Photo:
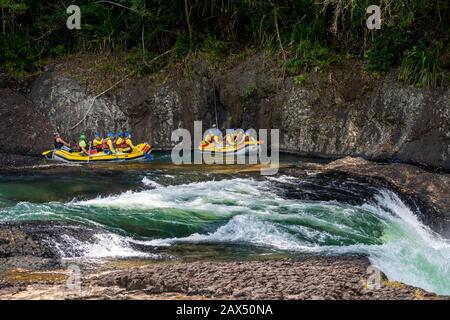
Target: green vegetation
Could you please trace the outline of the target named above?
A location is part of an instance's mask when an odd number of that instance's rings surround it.
[[[244,97],[248,97],[247,98],[253,95],[257,90],[257,86],[256,88],[255,84],[251,83],[252,84],[248,84],[244,89],[243,93]]]
[[[181,61],[193,54],[199,54],[216,64],[226,55],[236,56],[250,48],[262,49],[274,55],[293,77],[307,70],[325,71],[348,55],[362,59],[369,73],[378,74],[399,66],[399,80],[419,86],[440,86],[449,70],[450,24],[450,4],[448,0],[342,0],[338,1],[322,0],[174,0],[148,0],[76,1],[81,9],[81,30],[69,30],[65,27],[68,16],[64,1],[50,0],[36,1],[0,0],[1,29],[0,34],[0,69],[11,73],[20,74],[37,72],[50,60],[81,53],[99,54],[112,53],[126,56],[126,60],[139,74],[154,73],[169,64]],[[371,30],[366,29],[366,7],[377,3],[382,9],[382,30]]]
[[[306,80],[305,76],[303,75],[298,75],[293,77],[293,82],[296,86],[300,87],[303,86]]]
[[[402,171],[401,174],[404,179],[404,180],[408,181],[410,176],[410,172],[406,169]]]
[[[429,48],[421,43],[405,52],[405,56],[400,67],[399,79],[408,82],[416,84],[419,87],[435,86],[443,82],[443,75],[441,63],[439,59],[440,55],[440,47]]]
[[[308,70],[313,68],[317,68],[317,70],[324,71],[328,70],[330,66],[339,62],[339,56],[331,51],[330,48],[322,46],[321,44],[317,43],[312,44],[310,40],[302,40],[295,48],[295,54],[293,58],[287,61],[286,66],[289,73],[294,74],[298,73],[301,70]]]

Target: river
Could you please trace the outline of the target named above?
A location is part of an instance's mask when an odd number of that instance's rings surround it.
[[[249,170],[240,170],[237,174],[234,166],[176,166],[171,164],[168,154],[156,154],[154,162],[131,164],[78,166],[45,170],[28,170],[15,174],[1,174],[0,179],[0,222],[31,223],[46,231],[48,243],[60,252],[61,258],[100,261],[112,258],[128,259],[133,258],[154,260],[167,259],[224,259],[231,260],[287,257],[312,254],[326,255],[359,254],[367,255],[372,263],[393,280],[420,287],[431,292],[450,295],[450,243],[421,223],[411,209],[392,191],[380,189],[349,179],[325,179],[311,175],[302,179],[281,173],[275,176],[263,176]],[[292,164],[305,159],[282,155],[282,164]]]

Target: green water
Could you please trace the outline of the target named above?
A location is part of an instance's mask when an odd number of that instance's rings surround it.
[[[138,257],[151,259],[174,258],[198,259],[205,258],[239,259],[265,257],[275,258],[305,254],[364,254],[390,278],[443,294],[450,294],[450,244],[418,221],[414,213],[392,192],[385,190],[374,190],[369,186],[352,185],[351,181],[336,186],[336,181],[321,181],[284,176],[264,177],[255,172],[235,173],[236,168],[228,166],[172,166],[164,155],[151,164],[104,165],[26,172],[20,174],[0,176],[0,222],[21,222],[40,221],[43,226],[49,222],[58,223],[57,235],[48,240],[60,251],[62,257],[77,257],[81,259],[126,258]],[[285,156],[282,164],[289,164],[299,159]]]

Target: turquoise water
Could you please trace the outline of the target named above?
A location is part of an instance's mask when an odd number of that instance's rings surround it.
[[[60,236],[49,240],[60,252],[63,257],[96,258],[117,257],[176,258],[195,253],[209,257],[225,255],[237,259],[249,256],[316,254],[364,254],[392,280],[396,280],[442,294],[450,294],[450,243],[423,225],[397,195],[387,190],[375,190],[369,186],[360,186],[355,181],[343,182],[303,179],[287,176],[263,177],[256,174],[235,174],[231,172],[217,172],[217,168],[210,167],[188,168],[165,165],[131,165],[118,170],[114,167],[74,168],[68,172],[54,171],[0,177],[0,222],[24,221],[58,222]],[[79,228],[80,232],[65,232],[64,226]],[[77,237],[84,230],[91,230],[90,237]]]

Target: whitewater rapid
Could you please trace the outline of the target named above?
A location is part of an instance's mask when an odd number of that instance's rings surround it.
[[[165,185],[152,177],[142,177],[143,189],[84,200],[74,200],[67,203],[49,203],[41,204],[19,203],[13,208],[0,208],[0,220],[7,221],[13,219],[23,221],[37,219],[71,221],[93,226],[103,229],[87,241],[82,241],[71,235],[54,242],[64,256],[79,256],[91,258],[116,257],[137,257],[158,258],[158,255],[138,248],[172,247],[181,244],[201,244],[208,245],[221,244],[252,247],[297,254],[302,252],[325,254],[363,254],[390,279],[416,286],[441,294],[450,294],[450,243],[421,223],[416,216],[395,193],[387,190],[378,190],[373,198],[357,205],[336,201],[301,200],[286,196],[280,191],[285,187],[302,185],[303,181],[299,178],[287,176],[264,178],[240,178],[195,182],[177,185]],[[71,247],[74,254],[67,254],[67,247]]]

